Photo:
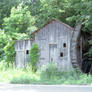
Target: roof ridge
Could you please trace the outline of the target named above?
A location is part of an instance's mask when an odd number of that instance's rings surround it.
[[[67,24],[66,24],[59,20],[55,18],[52,19],[48,21],[47,20],[47,24],[46,22],[43,26],[31,33],[31,35],[36,33],[37,32],[41,29],[49,24],[54,21],[58,22],[64,25],[72,30],[74,30],[74,28],[73,28]]]

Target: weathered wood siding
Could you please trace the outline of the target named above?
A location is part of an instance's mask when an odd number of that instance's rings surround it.
[[[52,61],[53,62],[57,64],[58,66],[59,67],[63,69],[63,70],[68,69],[71,67],[72,67],[71,61],[70,58],[70,44],[72,36],[73,30],[72,28],[67,26],[60,22],[60,23],[56,21],[52,21],[52,22],[41,29],[37,32],[35,34],[35,41],[38,45],[40,50],[40,54],[38,66],[46,65],[47,64]]]
[[[30,61],[29,55],[28,51],[29,51],[31,47],[33,42],[37,43],[39,47],[39,60],[37,65],[39,66],[37,67],[41,67],[42,65],[46,65],[51,62],[53,62],[57,65],[59,69],[64,70],[69,70],[72,66],[72,62],[71,60],[70,53],[72,53],[71,47],[72,45],[71,46],[71,41],[74,43],[72,40],[73,35],[73,31],[74,29],[67,25],[61,22],[53,20],[53,21],[50,22],[40,29],[36,31],[33,35],[34,35],[34,41],[30,40],[18,41],[16,41],[15,47],[16,55],[15,62],[16,60],[15,65],[18,67],[23,67],[25,66],[27,61]],[[73,55],[77,55],[77,53],[76,53]],[[73,53],[72,55],[71,55],[72,57]]]
[[[30,61],[29,55],[29,51],[32,45],[32,42],[34,41],[28,40],[22,40],[20,41],[16,41],[15,48],[16,54],[15,59],[15,63],[16,67],[23,67],[27,64],[25,63]]]

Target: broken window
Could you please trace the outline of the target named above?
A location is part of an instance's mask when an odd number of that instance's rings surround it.
[[[60,57],[63,57],[63,52],[61,52],[60,55]]]
[[[29,50],[26,50],[26,54],[29,54]]]
[[[66,48],[66,43],[63,43],[63,47]]]

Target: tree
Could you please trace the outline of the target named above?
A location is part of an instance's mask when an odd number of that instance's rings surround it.
[[[0,0],[0,28],[2,28],[3,20],[4,17],[9,17],[11,8],[15,6],[15,7],[22,1],[20,0]]]
[[[33,11],[33,15],[36,16],[36,26],[39,28],[49,20],[53,18],[55,18],[59,19],[61,15],[60,11],[59,13],[59,8],[57,4],[56,0],[49,0],[51,1],[45,0],[40,0],[39,5],[38,7],[37,4],[38,4],[37,1],[34,1]]]
[[[4,45],[5,47],[8,41],[8,38],[2,29],[1,31],[0,29],[0,62],[2,58],[3,60],[4,55],[5,56],[3,48],[4,48]]]
[[[14,49],[15,40],[14,42],[11,38],[5,47],[4,48],[5,56],[5,60],[9,65],[9,63],[13,64],[15,57],[15,47]]]
[[[87,53],[91,56],[92,56],[92,0],[0,0],[0,27],[5,30],[4,35],[5,35],[11,38],[16,39],[25,39],[29,37],[30,37],[30,29],[31,31],[31,32],[35,30],[35,25],[38,29],[39,28],[49,20],[53,18],[55,18],[68,24],[73,27],[81,20],[82,20],[82,33],[85,34],[89,34],[88,44],[87,45],[85,49],[84,47],[85,52],[83,52],[84,54]],[[0,38],[0,55],[2,51],[2,47],[7,44],[5,40],[5,44],[3,45],[2,46],[3,42],[2,39],[4,38],[2,37],[0,33],[0,35],[1,39]],[[17,6],[21,1],[22,3],[22,5]],[[2,25],[3,22],[3,27]],[[11,9],[12,7],[12,11]],[[4,17],[4,21],[3,19]],[[21,34],[21,38],[20,36]]]
[[[33,18],[30,14],[30,10],[29,12],[27,5],[26,7],[22,7],[22,5],[21,3],[18,7],[17,5],[17,8],[13,7],[11,10],[11,12],[10,17],[8,17],[4,18],[3,28],[4,28],[6,34],[8,34],[12,36],[14,33],[26,33],[26,34],[30,33],[31,29],[29,28],[32,27],[33,29],[35,21],[34,16]]]

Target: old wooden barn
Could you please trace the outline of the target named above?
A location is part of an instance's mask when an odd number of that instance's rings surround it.
[[[62,68],[63,70],[67,70],[71,68],[73,65],[73,67],[77,67],[81,66],[82,56],[82,43],[81,45],[82,41],[81,38],[82,38],[80,34],[80,30],[81,26],[80,25],[75,28],[70,27],[70,26],[59,21],[55,19],[53,19],[50,21],[38,30],[37,30],[31,34],[35,37],[33,39],[16,41],[15,48],[16,54],[15,63],[17,67],[24,67],[26,63],[26,62],[30,61],[29,55],[29,51],[31,47],[34,42],[38,44],[39,48],[39,54],[40,54],[38,63],[38,67],[42,67],[40,66],[45,65],[49,63],[49,62],[53,62],[59,67],[57,68]]]

